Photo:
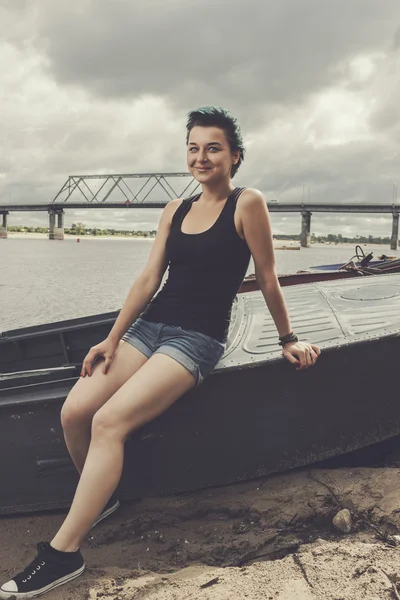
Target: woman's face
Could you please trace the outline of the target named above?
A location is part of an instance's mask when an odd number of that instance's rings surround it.
[[[232,153],[224,131],[216,127],[212,127],[194,126],[190,132],[187,150],[187,162],[189,171],[194,178],[200,183],[213,183],[228,177],[230,178],[232,165],[239,161],[239,152]]]

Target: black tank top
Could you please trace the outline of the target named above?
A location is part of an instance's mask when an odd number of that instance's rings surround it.
[[[237,233],[234,222],[234,215],[238,197],[245,188],[235,188],[228,198],[216,222],[207,230],[198,234],[184,234],[181,229],[182,222],[194,203],[200,198],[200,194],[184,200],[174,214],[166,244],[166,251],[169,268],[168,279],[161,290],[148,305],[141,316],[145,320],[178,326],[210,336],[222,342],[226,341],[230,320],[232,304],[248,268],[250,257],[250,251],[247,244]]]

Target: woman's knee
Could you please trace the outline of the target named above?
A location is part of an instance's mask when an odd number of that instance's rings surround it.
[[[64,430],[73,427],[75,427],[79,424],[89,424],[92,417],[85,408],[79,397],[72,390],[65,400],[61,410],[61,425]]]
[[[97,412],[92,419],[91,430],[91,436],[92,440],[105,440],[109,439],[125,441],[132,429],[131,425],[127,430],[127,423],[118,419],[107,407],[102,407]]]

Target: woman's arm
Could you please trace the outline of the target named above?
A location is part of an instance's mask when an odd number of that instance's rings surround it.
[[[181,199],[176,199],[167,204],[162,214],[156,235],[147,264],[133,284],[129,292],[125,302],[108,337],[108,338],[117,344],[134,320],[135,320],[155,294],[159,287],[167,267],[166,251],[165,247],[170,228],[173,215],[182,201]]]
[[[159,224],[158,229],[147,264],[135,281],[117,318],[109,334],[105,340],[91,348],[83,361],[80,377],[91,376],[93,363],[98,357],[102,356],[104,360],[103,373],[107,373],[110,367],[120,340],[131,324],[138,316],[151,299],[159,287],[167,267],[166,250],[166,241],[169,233],[173,215],[183,200],[177,199],[168,203],[163,212]]]
[[[283,337],[292,332],[289,316],[280,285],[277,277],[271,227],[268,209],[264,197],[257,189],[247,189],[239,197],[237,207],[242,232],[251,252],[255,266],[255,272],[258,285],[264,296],[267,306],[276,325],[279,337]],[[285,344],[283,352],[287,359],[301,368],[305,368],[314,364],[320,351],[317,346],[300,342],[296,344]],[[296,355],[300,361],[296,360]]]

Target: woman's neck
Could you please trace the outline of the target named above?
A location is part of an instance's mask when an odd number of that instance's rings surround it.
[[[226,199],[231,193],[235,188],[230,179],[229,183],[224,181],[219,184],[210,186],[206,184],[202,184],[202,193],[201,200],[205,203],[215,203]]]

